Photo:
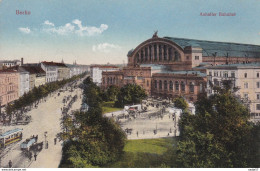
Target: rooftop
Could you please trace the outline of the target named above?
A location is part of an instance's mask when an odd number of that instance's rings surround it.
[[[245,64],[226,64],[224,65],[210,66],[206,68],[211,69],[223,69],[221,68],[225,69],[223,68],[228,69],[226,68],[231,69],[244,69],[242,68],[246,69],[250,68],[254,69],[252,68],[256,68],[260,69],[260,63],[249,63]]]
[[[207,57],[208,56],[213,56],[214,53],[217,52],[217,56],[226,56],[228,52],[228,56],[233,57],[259,57],[260,59],[260,45],[244,44],[240,43],[220,42],[215,41],[199,40],[182,38],[168,37],[163,37],[166,39],[173,41],[183,49],[188,46],[199,47],[203,48],[202,49],[203,56]]]
[[[37,66],[22,66],[22,68],[29,72],[31,74],[45,74],[45,72],[41,67]]]
[[[68,67],[63,63],[52,62],[42,61],[44,62],[40,62],[43,63],[45,65],[53,66],[66,67]]]
[[[199,71],[162,71],[157,74],[161,74],[159,73],[168,74],[173,74],[186,75],[186,74],[191,75],[197,75],[202,77],[206,77],[206,73],[203,73]]]

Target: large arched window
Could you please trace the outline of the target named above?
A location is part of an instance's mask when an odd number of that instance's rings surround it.
[[[181,91],[185,91],[185,84],[182,80],[181,83]]]
[[[162,87],[162,82],[163,81],[159,80],[159,88],[161,91]]]
[[[175,81],[175,90],[178,91],[179,91],[179,82],[177,81]]]
[[[107,77],[107,84],[109,84],[109,77]]]
[[[174,61],[179,61],[179,54],[176,50],[174,53]]]
[[[190,82],[189,89],[190,89],[190,93],[194,93],[194,83]]]
[[[168,85],[167,87],[167,81],[165,79],[164,84],[164,90],[167,90]]]
[[[140,61],[139,56],[139,54],[136,55],[137,63],[141,62]]]
[[[164,59],[165,62],[167,59],[167,46],[166,45],[163,46],[164,48],[163,47],[164,51],[164,55],[163,53]]]
[[[162,61],[162,47],[163,46],[159,45],[159,61]]]
[[[157,61],[157,47],[158,46],[154,45],[154,61]]]
[[[146,46],[145,51],[145,61],[148,61],[148,48]]]
[[[169,84],[169,89],[172,90],[173,90],[173,82],[171,80]]]
[[[152,46],[150,44],[149,49],[149,58],[151,62],[152,60]]]
[[[169,50],[169,61],[172,61],[173,59],[173,57],[172,48],[167,49]]]
[[[157,80],[155,80],[154,83],[154,88],[157,89]]]
[[[145,61],[144,60],[144,52],[145,51],[141,50],[141,62]]]

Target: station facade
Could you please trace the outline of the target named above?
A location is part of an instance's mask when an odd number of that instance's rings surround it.
[[[120,87],[130,83],[138,84],[145,89],[148,95],[156,97],[169,98],[174,98],[178,96],[183,96],[189,101],[196,101],[199,94],[207,92],[207,76],[206,71],[207,67],[226,64],[260,62],[260,46],[244,44],[221,42],[207,41],[190,39],[167,37],[159,38],[156,32],[151,39],[146,40],[140,44],[134,49],[130,50],[127,55],[128,59],[128,63],[127,66],[118,71],[114,71],[102,72],[102,88],[106,88],[112,85]]]

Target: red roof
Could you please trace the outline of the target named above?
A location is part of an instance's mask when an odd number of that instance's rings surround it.
[[[119,67],[112,65],[92,65],[89,67],[93,68],[95,67],[102,68],[119,68]]]
[[[62,63],[52,62],[43,61],[42,63],[46,65],[54,66],[67,67],[66,65]]]

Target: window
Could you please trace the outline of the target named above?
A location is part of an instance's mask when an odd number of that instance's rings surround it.
[[[218,76],[218,71],[214,71],[214,76]]]
[[[155,89],[157,89],[157,79],[156,81],[155,79],[154,84]]]
[[[167,81],[165,79],[164,84],[164,90],[167,90]]]
[[[189,56],[186,56],[186,60],[189,60]]]
[[[256,104],[256,109],[259,110],[260,110],[260,104]]]
[[[247,99],[248,99],[248,94],[246,93],[244,93],[244,98]]]
[[[260,82],[257,82],[257,88],[260,88]]]
[[[257,94],[257,100],[260,100],[260,94]]]
[[[147,79],[147,85],[149,88],[149,81]]]
[[[195,56],[195,60],[199,60],[199,56]]]
[[[231,77],[234,78],[235,76],[235,72],[231,72]]]
[[[194,83],[190,82],[190,87],[189,85],[190,89],[190,92],[193,93],[194,91]]]
[[[228,76],[228,72],[224,72],[224,77],[227,78]]]
[[[179,82],[177,80],[175,83],[175,90],[178,91],[179,91]]]
[[[247,73],[244,73],[244,78],[247,78]]]
[[[173,82],[171,80],[170,83],[169,89],[172,90],[173,90]]]
[[[257,78],[259,78],[259,71],[257,74]]]
[[[248,83],[246,81],[244,84],[244,88],[247,89],[248,87]]]
[[[212,76],[212,72],[209,72],[209,76]]]
[[[160,79],[159,84],[159,89],[162,89],[162,81]]]
[[[181,91],[185,91],[185,85],[183,81],[181,83]]]

